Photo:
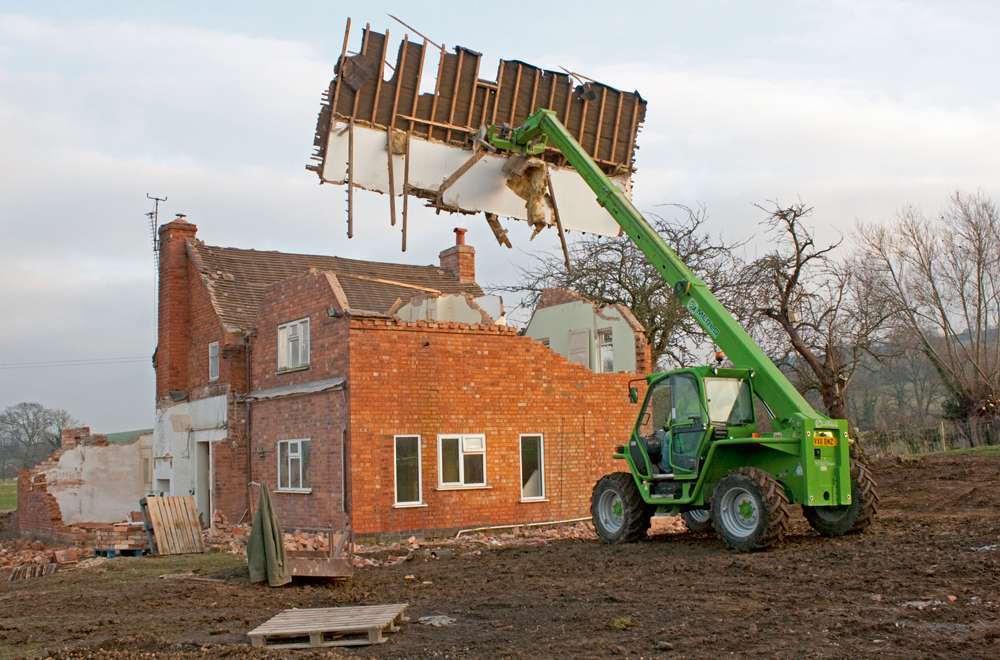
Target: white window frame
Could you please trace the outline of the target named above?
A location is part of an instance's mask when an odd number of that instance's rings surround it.
[[[545,477],[545,468],[544,435],[541,433],[521,433],[519,437],[518,451],[519,457],[519,462],[518,481],[520,485],[520,501],[525,502],[531,502],[548,501],[546,490]],[[526,437],[539,438],[539,471],[541,482],[541,495],[528,497],[524,495],[522,479],[523,477],[523,442]]]
[[[276,452],[276,481],[277,487],[276,492],[293,493],[312,493],[312,487],[300,488],[281,487],[281,444],[299,443],[298,455],[299,460],[299,483],[303,483],[303,477],[307,471],[308,465],[304,465],[302,460],[301,443],[311,443],[311,439],[307,438],[290,439],[277,441]],[[291,473],[290,466],[292,455],[289,447],[288,458],[289,465],[287,467],[289,476]],[[310,457],[313,455],[310,450]]]
[[[615,368],[614,361],[614,333],[611,327],[600,328],[596,330],[597,342],[597,371],[600,373],[614,373]],[[604,350],[605,346],[609,349],[611,353],[612,366],[610,371],[604,371]],[[602,340],[606,335],[608,338],[608,343],[604,344]]]
[[[218,341],[208,343],[208,378],[211,383],[219,379],[220,371],[220,349]]]
[[[310,330],[310,317],[306,317],[277,325],[277,347],[276,360],[278,372],[294,371],[308,368],[310,364],[311,343]],[[290,353],[289,348],[288,330],[294,327],[296,328],[296,336],[299,342],[299,363],[291,366],[288,362]]]
[[[418,434],[399,434],[393,436],[393,470],[394,504],[394,508],[403,508],[426,507],[423,498],[422,457],[422,437]],[[418,488],[418,500],[414,501],[400,502],[398,498],[398,484],[396,471],[398,467],[397,458],[398,438],[416,438],[417,442]]]
[[[463,434],[447,433],[437,435],[437,461],[438,473],[437,477],[439,490],[458,490],[490,488],[488,479],[487,460],[487,444],[485,434],[481,433]],[[459,439],[459,457],[458,461],[459,473],[459,482],[443,482],[443,454],[442,447],[444,439]],[[483,455],[483,483],[465,484],[464,463],[464,457],[468,455]],[[465,440],[482,439],[482,450],[465,450]]]

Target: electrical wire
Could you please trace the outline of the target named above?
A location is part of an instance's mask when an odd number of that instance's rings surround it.
[[[151,359],[149,356],[130,356],[124,357],[85,358],[81,359],[67,359],[43,361],[0,362],[0,370],[36,368],[93,366],[107,366],[123,364],[135,364],[143,362],[149,363]]]

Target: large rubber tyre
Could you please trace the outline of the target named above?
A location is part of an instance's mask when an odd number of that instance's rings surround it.
[[[859,461],[852,461],[851,466],[852,503],[848,506],[832,507],[815,507],[803,506],[803,513],[812,528],[824,536],[833,537],[862,532],[870,526],[876,516],[879,500],[877,485],[868,468]]]
[[[631,474],[623,471],[603,476],[596,484],[592,493],[591,509],[593,524],[598,535],[605,543],[612,544],[637,542],[645,538],[650,526],[653,508],[644,502]]]
[[[731,471],[716,484],[711,503],[712,521],[716,532],[729,548],[742,552],[762,550],[781,542],[788,531],[789,526],[790,506],[788,498],[782,485],[770,474],[757,468],[747,467]]]
[[[696,533],[708,532],[712,530],[713,526],[710,508],[704,507],[683,512],[681,516],[689,531]]]

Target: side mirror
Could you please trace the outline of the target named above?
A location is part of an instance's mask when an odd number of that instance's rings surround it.
[[[631,385],[628,389],[629,398],[630,402],[634,404],[638,403],[639,396],[638,389]]]

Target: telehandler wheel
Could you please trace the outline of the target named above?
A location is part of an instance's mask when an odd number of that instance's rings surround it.
[[[653,509],[644,502],[631,474],[626,472],[617,472],[603,476],[595,485],[592,494],[591,508],[593,523],[598,536],[606,543],[611,544],[640,541],[645,537],[650,525]]]
[[[812,528],[824,536],[830,537],[862,532],[872,523],[877,511],[879,499],[877,485],[866,465],[857,461],[852,461],[851,466],[852,502],[849,506],[831,507],[815,507],[803,506],[803,513]]]
[[[771,474],[756,468],[746,467],[731,471],[716,484],[712,498],[711,509],[713,526],[726,545],[735,550],[744,552],[764,549],[783,540],[789,526],[789,500],[782,485]]]
[[[696,533],[707,532],[711,531],[713,526],[711,516],[711,510],[707,507],[694,509],[683,512],[681,516],[689,531]]]

